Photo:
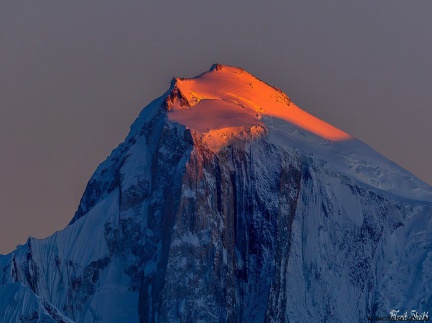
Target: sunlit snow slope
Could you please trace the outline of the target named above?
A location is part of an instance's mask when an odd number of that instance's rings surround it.
[[[210,71],[192,79],[174,78],[174,85],[187,102],[178,102],[169,108],[173,111],[169,116],[169,120],[178,121],[192,129],[203,132],[225,129],[227,133],[232,132],[231,127],[262,126],[261,118],[266,117],[274,117],[291,123],[323,138],[335,141],[349,139],[350,136],[334,127],[300,109],[280,90],[272,87],[243,70],[238,68],[219,65],[215,65]]]
[[[390,311],[432,311],[432,188],[356,139],[300,109],[284,94],[241,69],[216,64],[209,71],[191,79],[174,78],[167,92],[144,108],[127,137],[96,170],[88,183],[77,210],[69,225],[46,239],[31,238],[9,255],[0,255],[0,322],[367,322],[369,317],[388,316]]]

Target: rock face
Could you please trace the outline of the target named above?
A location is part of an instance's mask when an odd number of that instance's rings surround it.
[[[129,136],[97,169],[88,184],[75,216],[66,228],[43,240],[31,238],[11,254],[0,257],[0,316],[4,322],[365,322],[372,316],[388,316],[391,310],[424,312],[432,309],[432,207],[432,188],[343,132],[306,113],[294,105],[285,94],[238,68],[216,65],[209,71],[194,79],[174,79],[168,92],[147,106],[132,126]]]

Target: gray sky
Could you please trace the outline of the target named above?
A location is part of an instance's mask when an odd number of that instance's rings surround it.
[[[64,227],[73,216],[88,180],[97,166],[125,138],[130,125],[144,106],[167,90],[172,76],[191,77],[205,71],[215,62],[242,67],[267,82],[282,89],[300,107],[360,139],[427,182],[432,183],[431,117],[432,113],[432,0],[292,1],[230,1],[186,0],[178,1],[50,0],[0,1],[0,253],[10,252],[17,244],[24,243],[29,235],[43,238]]]

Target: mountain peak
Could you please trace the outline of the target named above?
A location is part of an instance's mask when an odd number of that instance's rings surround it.
[[[190,79],[174,78],[169,91],[144,108],[127,137],[96,170],[88,184],[74,218],[66,228],[43,240],[31,238],[9,255],[0,255],[0,315],[3,322],[31,321],[58,322],[172,322],[176,321],[207,322],[283,322],[288,318],[294,322],[345,321],[363,321],[396,308],[415,308],[419,313],[432,309],[430,269],[432,189],[367,146],[342,132],[296,107],[285,94],[241,69],[215,64],[210,71]]]
[[[193,78],[174,78],[171,83],[171,87],[165,101],[165,107],[168,112],[169,120],[183,125],[197,133],[204,134],[225,129],[224,134],[231,134],[252,129],[253,127],[263,129],[260,134],[268,132],[268,127],[263,119],[280,119],[293,125],[301,131],[313,134],[326,140],[335,141],[345,140],[351,138],[348,134],[313,116],[293,104],[288,96],[279,89],[271,86],[244,70],[236,67],[218,64],[214,64],[209,71]]]

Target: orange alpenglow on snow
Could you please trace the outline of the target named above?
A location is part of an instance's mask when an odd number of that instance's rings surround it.
[[[215,64],[209,71],[191,79],[177,78],[173,79],[171,95],[166,99],[169,120],[184,125],[194,132],[202,135],[205,141],[210,142],[210,137],[215,145],[215,140],[221,140],[235,134],[247,134],[246,137],[253,137],[267,134],[268,129],[264,121],[269,117],[283,120],[299,128],[329,141],[340,141],[352,138],[348,134],[302,110],[294,104],[290,100],[282,91],[267,84],[240,68]],[[222,141],[217,146],[225,145]]]

